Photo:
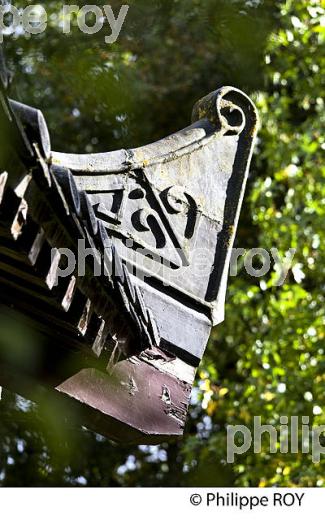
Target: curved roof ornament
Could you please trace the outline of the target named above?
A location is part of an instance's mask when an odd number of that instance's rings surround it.
[[[1,309],[13,307],[30,321],[47,339],[42,361],[31,374],[0,352],[0,382],[37,400],[34,390],[40,384],[58,397],[69,401],[80,413],[82,423],[118,441],[155,443],[182,434],[196,369],[203,355],[212,327],[224,320],[224,305],[230,258],[239,218],[257,127],[257,113],[251,99],[234,87],[223,87],[200,100],[194,107],[190,126],[157,142],[139,148],[96,154],[67,154],[52,151],[45,119],[38,110],[9,100],[2,80],[0,111],[0,127],[3,137],[0,153],[0,269]],[[77,264],[67,277],[59,277],[67,266],[67,248],[79,259],[80,240],[83,240],[84,272],[81,277]]]

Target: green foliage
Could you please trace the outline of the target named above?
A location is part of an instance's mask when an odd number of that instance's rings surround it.
[[[13,96],[41,108],[49,120],[56,149],[74,151],[100,151],[146,143],[187,125],[192,105],[199,97],[224,84],[232,84],[252,95],[260,111],[261,127],[236,247],[277,248],[283,257],[290,247],[296,249],[293,265],[283,286],[276,287],[276,270],[260,279],[252,278],[242,270],[236,278],[230,278],[225,323],[214,329],[205,359],[199,370],[187,432],[182,441],[154,448],[145,447],[123,448],[87,431],[79,431],[64,423],[52,409],[41,410],[5,391],[0,406],[0,477],[5,485],[97,485],[101,486],[202,485],[287,485],[324,486],[325,460],[313,465],[310,454],[268,454],[266,436],[261,454],[247,453],[236,458],[234,465],[226,464],[226,425],[243,424],[251,428],[254,416],[261,416],[263,423],[278,425],[281,416],[309,416],[311,425],[325,424],[324,257],[324,207],[325,193],[323,157],[324,151],[324,29],[325,6],[323,0],[246,1],[242,0],[138,0],[129,2],[131,9],[118,42],[112,46],[105,45],[103,35],[85,36],[75,27],[71,35],[62,37],[55,16],[62,6],[57,2],[48,2],[47,6],[54,16],[45,35],[6,40],[11,66],[15,73]],[[1,333],[1,342],[9,342],[8,335]]]
[[[218,432],[213,429],[204,448],[208,459],[218,452],[220,459],[225,457],[225,424],[243,424],[251,428],[254,416],[261,416],[263,424],[280,425],[280,416],[309,416],[311,425],[324,424],[324,321],[324,199],[325,193],[323,157],[324,151],[324,27],[320,26],[325,11],[318,2],[283,2],[281,9],[281,25],[271,34],[265,56],[265,88],[254,96],[261,116],[260,140],[252,172],[249,198],[251,226],[247,227],[241,222],[238,244],[242,247],[275,247],[284,255],[289,248],[296,248],[293,266],[283,287],[274,286],[276,274],[257,280],[243,275],[232,281],[228,293],[228,301],[225,324],[216,329],[204,362],[204,388],[201,392],[207,413],[212,419],[212,424],[222,425]],[[236,485],[323,485],[324,462],[315,466],[307,454],[268,454],[266,437],[262,454],[249,453],[238,458],[233,467]],[[204,455],[200,454],[199,461],[204,465]]]

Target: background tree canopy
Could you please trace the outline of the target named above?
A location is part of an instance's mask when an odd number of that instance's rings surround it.
[[[283,257],[289,248],[298,249],[284,286],[276,287],[276,270],[261,278],[252,278],[243,270],[230,279],[227,297],[226,321],[213,332],[205,358],[199,370],[186,434],[183,440],[157,447],[121,447],[85,429],[78,429],[63,421],[49,402],[40,408],[4,390],[0,406],[0,480],[4,486],[72,485],[107,486],[213,486],[324,485],[325,459],[314,465],[309,454],[268,454],[267,437],[261,454],[247,453],[236,458],[234,464],[226,464],[226,426],[233,424],[252,426],[254,416],[261,416],[263,423],[278,425],[281,416],[309,416],[311,426],[325,424],[324,253],[324,167],[320,161],[324,149],[324,77],[325,1],[318,0],[128,0],[129,12],[117,43],[108,46],[104,40],[109,28],[92,36],[81,33],[75,23],[69,35],[62,35],[60,13],[63,4],[52,0],[44,4],[49,15],[49,24],[45,33],[37,36],[16,35],[5,38],[9,67],[14,77],[11,96],[43,110],[50,127],[53,148],[60,151],[87,152],[105,151],[148,143],[188,125],[193,104],[197,99],[223,85],[231,84],[242,89],[254,98],[261,114],[261,128],[238,234],[236,247],[278,249]],[[0,318],[0,346],[24,346],[34,339],[18,324]],[[112,1],[113,12],[117,12],[122,2]],[[14,5],[25,7],[28,1],[16,1]]]

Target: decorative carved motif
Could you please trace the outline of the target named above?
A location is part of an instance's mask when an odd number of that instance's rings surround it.
[[[225,291],[230,255],[238,220],[256,128],[256,111],[250,100],[241,92],[231,87],[225,87],[198,101],[193,110],[193,125],[157,143],[137,149],[101,154],[77,156],[66,154],[52,153],[54,163],[70,168],[78,186],[89,194],[97,217],[102,221],[121,257],[126,263],[131,273],[139,279],[144,298],[148,305],[152,305],[152,287],[163,288],[163,292],[182,305],[197,309],[201,316],[209,316],[214,326],[223,320]],[[174,352],[184,349],[184,355],[190,354],[200,360],[204,350],[205,342],[202,338],[200,350],[192,345],[193,330],[188,326],[189,335],[181,346],[175,339],[167,345]],[[164,339],[164,327],[156,308],[157,324]],[[202,258],[205,264],[202,270]]]

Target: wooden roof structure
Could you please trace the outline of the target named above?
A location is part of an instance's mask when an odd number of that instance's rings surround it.
[[[0,354],[0,384],[37,401],[46,393],[65,403],[82,424],[119,442],[140,443],[157,443],[183,434],[195,373],[202,357],[212,328],[224,319],[224,305],[230,258],[242,203],[257,126],[256,108],[246,95],[232,87],[221,88],[199,101],[194,108],[190,126],[160,141],[140,148],[97,154],[63,154],[52,150],[46,122],[41,111],[9,99],[5,64],[0,58],[0,313],[14,312],[17,319],[22,319],[43,338],[41,349],[36,349],[37,362],[24,366],[4,349]],[[80,244],[91,254],[85,257],[82,277],[77,264],[67,276],[67,250],[79,260]]]

